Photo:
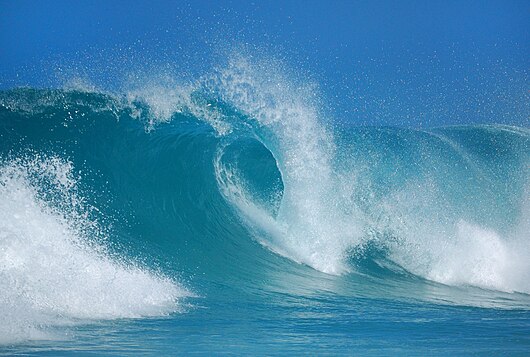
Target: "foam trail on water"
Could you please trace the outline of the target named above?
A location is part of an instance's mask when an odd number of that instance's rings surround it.
[[[97,319],[131,318],[162,315],[179,310],[178,299],[188,294],[185,289],[173,281],[130,263],[110,257],[101,243],[97,243],[93,236],[102,234],[96,223],[91,221],[83,214],[75,211],[82,201],[75,193],[75,181],[72,174],[72,166],[69,162],[56,158],[37,157],[2,162],[0,169],[0,261],[0,343],[9,343],[31,339],[49,338],[48,328],[76,322]],[[53,206],[46,200],[52,197],[55,201]]]

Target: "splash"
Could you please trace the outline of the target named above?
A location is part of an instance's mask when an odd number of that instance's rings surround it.
[[[49,328],[61,325],[84,322],[96,319],[135,318],[145,316],[160,316],[179,310],[179,299],[189,294],[184,288],[172,280],[122,259],[110,256],[104,245],[104,231],[81,210],[83,199],[76,194],[76,184],[71,163],[57,157],[46,157],[35,155],[30,158],[20,158],[2,163],[0,167],[0,268],[0,315],[3,321],[0,327],[0,343],[10,343],[31,339],[50,338]]]
[[[237,173],[217,165],[218,177],[224,191],[250,221],[256,223],[260,231],[267,233],[259,238],[261,242],[283,255],[321,271],[332,274],[341,274],[349,269],[346,262],[348,248],[360,242],[360,220],[354,211],[344,209],[341,192],[337,192],[339,177],[334,173],[333,160],[336,149],[332,133],[325,125],[324,115],[318,108],[318,91],[314,85],[289,80],[289,76],[268,62],[252,61],[239,55],[229,61],[228,67],[219,71],[216,77],[208,82],[210,86],[222,99],[248,116],[254,128],[254,133],[271,152],[277,162],[284,186],[281,204],[275,217],[268,217],[252,200],[237,178]]]

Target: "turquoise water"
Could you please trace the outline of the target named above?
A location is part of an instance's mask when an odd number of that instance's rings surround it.
[[[174,353],[432,355],[527,355],[530,348],[530,296],[529,191],[530,133],[527,128],[495,125],[446,127],[425,130],[389,127],[354,127],[329,118],[312,89],[240,58],[190,84],[168,86],[148,84],[116,93],[81,86],[65,89],[14,89],[0,92],[0,284],[0,353],[64,355],[74,352],[105,354],[170,354]]]

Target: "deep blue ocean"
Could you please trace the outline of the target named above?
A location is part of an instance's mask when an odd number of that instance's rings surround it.
[[[79,81],[59,89],[22,87],[0,91],[0,354],[13,355],[185,355],[189,354],[282,355],[502,355],[527,356],[530,352],[530,133],[529,128],[494,124],[432,127],[425,129],[379,126],[356,126],[333,118],[312,85],[294,79],[271,64],[235,54],[223,66],[184,84],[151,80],[120,91],[103,90]]]

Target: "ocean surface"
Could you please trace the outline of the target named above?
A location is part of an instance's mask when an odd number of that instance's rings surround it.
[[[360,127],[331,116],[313,86],[254,60],[238,56],[194,81],[148,81],[110,92],[77,81],[60,89],[18,88],[0,91],[0,355],[69,355],[73,353],[105,355],[235,354],[260,355],[530,355],[530,129],[500,125],[455,126],[434,128]]]

